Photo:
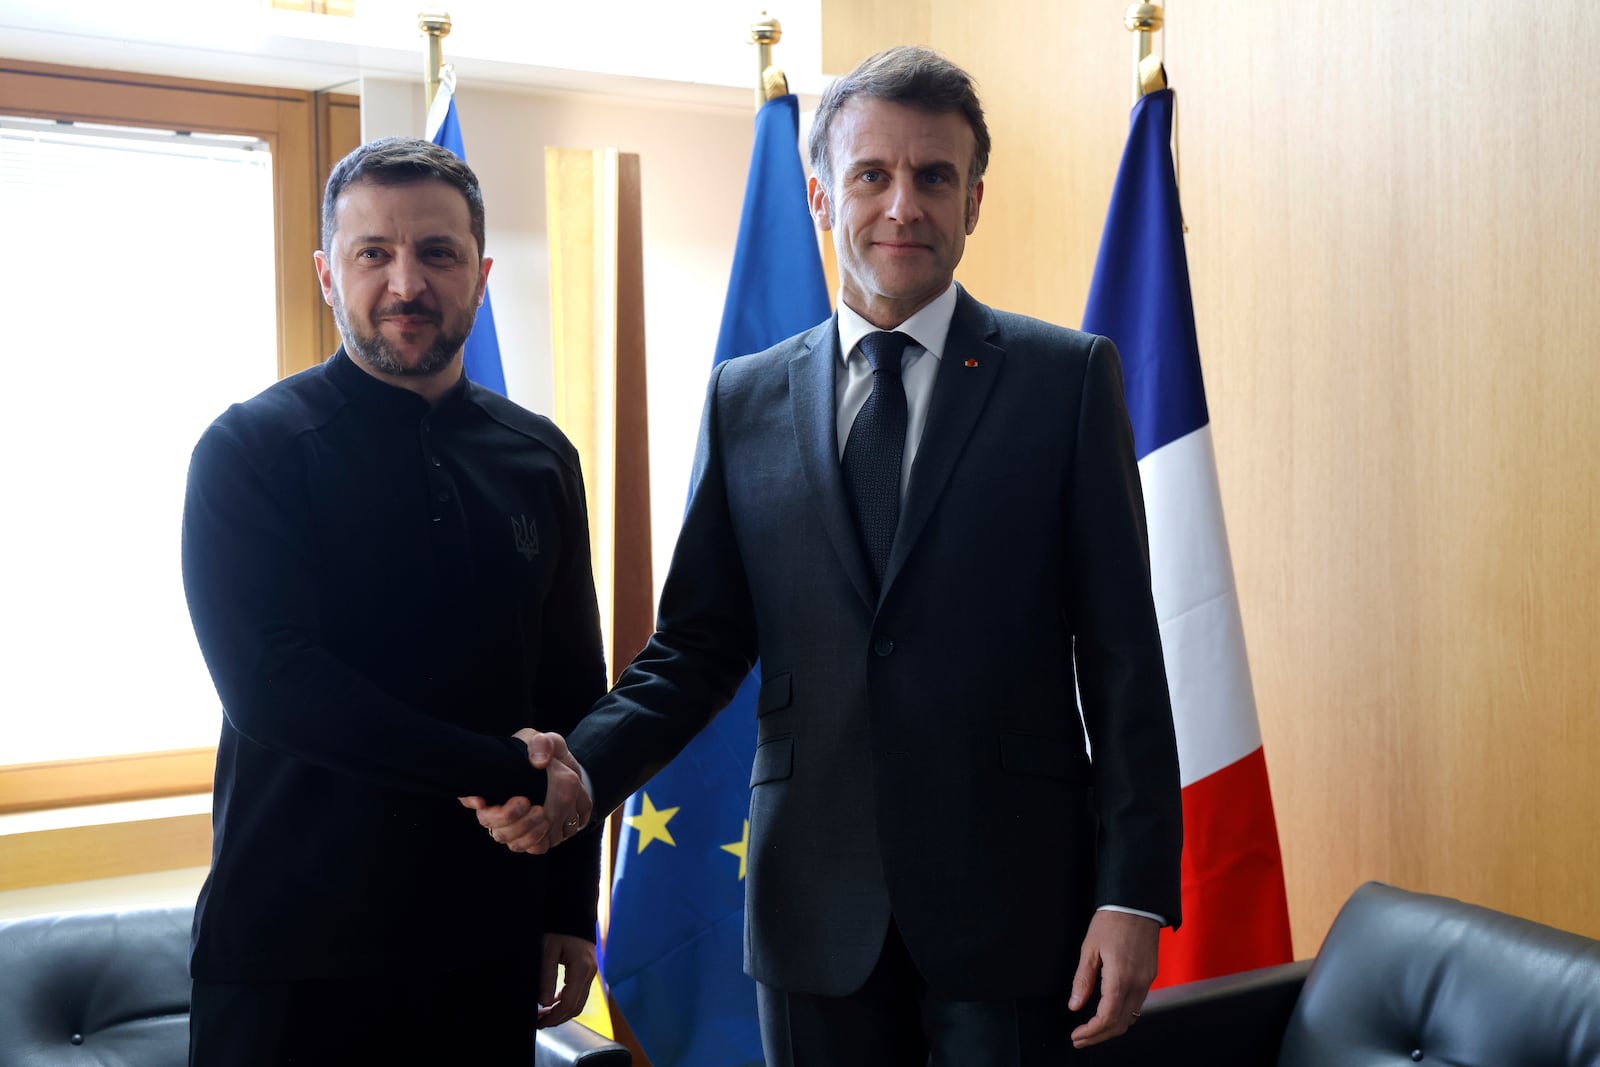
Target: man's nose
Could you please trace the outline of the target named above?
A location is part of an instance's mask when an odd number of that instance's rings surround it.
[[[389,265],[387,277],[389,291],[402,300],[411,300],[418,296],[426,287],[426,281],[419,261],[412,255],[402,252],[394,257]]]
[[[913,177],[895,181],[891,191],[887,210],[889,217],[901,223],[909,223],[919,220],[923,214],[920,192]]]

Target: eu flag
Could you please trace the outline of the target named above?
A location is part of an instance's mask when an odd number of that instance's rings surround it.
[[[755,713],[759,666],[741,687],[731,704],[672,762],[626,803],[603,974],[636,1037],[655,1067],[740,1067],[762,1064],[754,982],[743,973],[744,877],[750,773],[756,738]],[[757,114],[751,166],[714,362],[765,349],[826,319],[831,311],[798,152],[798,102],[794,95],[770,99]]]
[[[502,395],[507,393],[499,351],[492,304],[486,288],[473,329],[464,345],[464,369],[469,379]],[[449,150],[464,162],[466,158],[454,95],[455,81],[452,68],[441,69],[441,83],[427,119],[427,139]]]
[[[1159,986],[1207,978],[1289,961],[1293,957],[1280,850],[1221,501],[1190,289],[1171,141],[1173,92],[1164,90],[1145,95],[1134,108],[1127,146],[1119,169],[1084,317],[1084,330],[1110,337],[1122,356],[1126,403],[1133,430],[1145,502],[1154,598],[1172,700],[1183,790],[1182,928],[1161,930]]]

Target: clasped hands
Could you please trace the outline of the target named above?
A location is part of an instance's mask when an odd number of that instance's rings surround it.
[[[525,728],[513,734],[526,744],[531,765],[546,772],[547,786],[543,805],[534,805],[528,797],[513,797],[498,805],[491,805],[481,796],[457,798],[462,805],[475,811],[479,822],[495,840],[515,852],[542,854],[582,831],[591,820],[593,805],[586,783],[586,774],[571,753],[561,735]]]

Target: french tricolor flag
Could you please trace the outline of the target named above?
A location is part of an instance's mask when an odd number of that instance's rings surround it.
[[[1185,842],[1182,865],[1183,924],[1177,933],[1163,929],[1158,987],[1290,961],[1292,950],[1280,851],[1220,498],[1188,278],[1181,213],[1170,145],[1174,99],[1171,89],[1146,94],[1134,107],[1127,144],[1118,173],[1084,317],[1084,330],[1111,337],[1120,351],[1148,519],[1153,588],[1173,706],[1182,777]]]

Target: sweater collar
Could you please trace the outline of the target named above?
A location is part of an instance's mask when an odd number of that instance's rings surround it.
[[[430,407],[426,399],[413,391],[391,384],[370,374],[358,365],[341,344],[328,362],[330,375],[340,391],[353,401],[380,411],[422,417],[428,415]],[[441,411],[460,402],[469,387],[465,373],[441,398],[435,410]]]

